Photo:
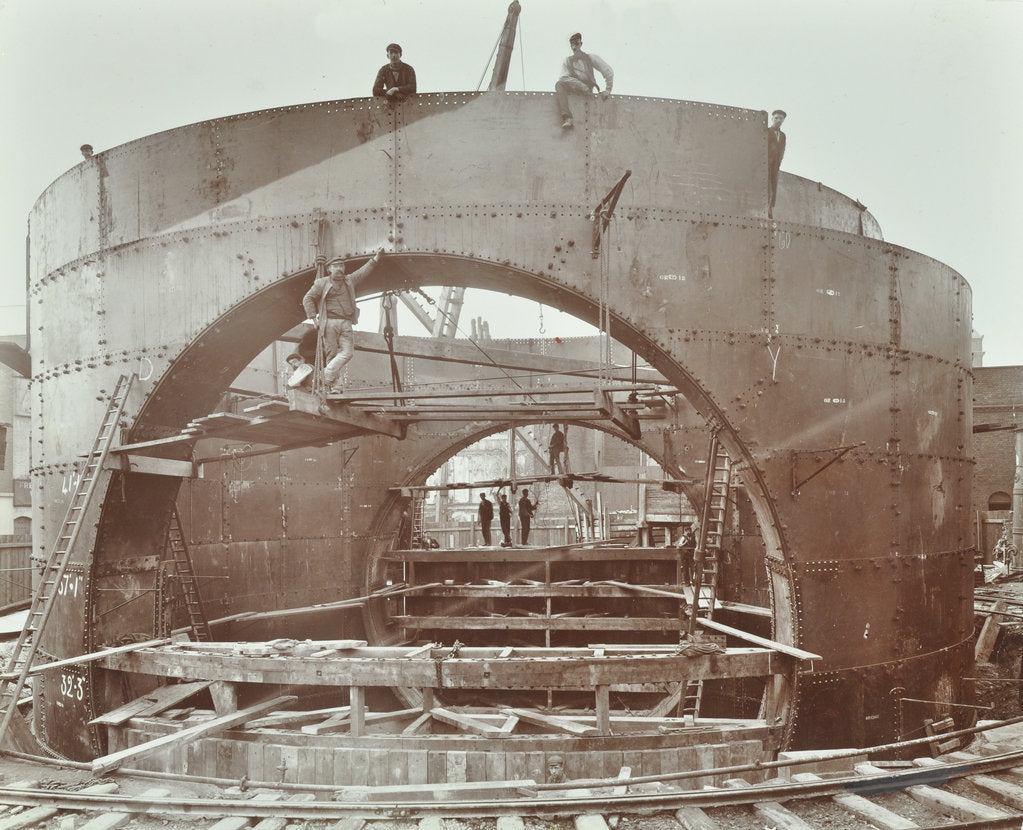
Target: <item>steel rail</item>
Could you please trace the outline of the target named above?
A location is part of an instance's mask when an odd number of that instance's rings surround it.
[[[667,811],[689,806],[705,809],[748,805],[768,801],[792,801],[852,794],[867,796],[900,791],[914,785],[941,786],[950,780],[974,774],[997,772],[1021,765],[1023,749],[1009,753],[934,767],[920,767],[871,775],[857,775],[804,783],[757,784],[748,788],[659,792],[619,793],[613,790],[634,784],[631,780],[604,781],[601,787],[609,792],[596,792],[582,784],[560,796],[531,788],[527,782],[522,782],[523,795],[511,798],[480,800],[455,800],[327,801],[271,801],[244,799],[175,798],[156,799],[122,795],[97,795],[63,791],[0,787],[0,803],[13,806],[49,806],[65,810],[108,811],[140,815],[243,816],[252,818],[285,817],[290,819],[327,820],[354,817],[378,819],[422,815],[445,817],[498,817],[508,815],[530,815],[555,817],[604,812],[639,814]],[[353,796],[373,791],[373,787],[337,786],[336,792]],[[697,776],[713,774],[714,770],[694,771]],[[1011,816],[1018,823],[1023,812]],[[990,823],[966,826],[997,826]]]
[[[526,395],[522,389],[474,390],[437,391],[407,391],[402,392],[358,391],[348,391],[344,396],[346,402],[370,402],[408,398],[420,400],[429,400],[469,398],[514,397]],[[659,384],[649,383],[619,383],[618,385],[604,387],[603,391],[614,392],[647,392],[659,394],[676,394],[677,390],[673,387],[659,388]],[[529,389],[529,395],[558,395],[592,393],[593,387],[553,387],[539,391],[535,389]]]
[[[918,784],[942,784],[954,778],[1009,769],[1023,764],[1023,749],[934,767],[921,767],[872,775],[858,775],[801,784],[756,785],[742,789],[676,791],[653,793],[602,793],[581,797],[575,793],[595,789],[607,790],[646,783],[742,773],[802,765],[815,759],[789,759],[637,777],[623,781],[618,779],[576,780],[560,784],[531,784],[509,781],[509,787],[527,788],[533,797],[500,800],[443,802],[405,800],[392,802],[261,802],[175,798],[150,800],[126,796],[85,795],[71,792],[0,787],[0,804],[16,806],[57,806],[61,809],[105,810],[143,814],[242,815],[257,817],[283,816],[327,819],[347,817],[408,817],[415,812],[446,817],[472,816],[481,817],[528,814],[554,816],[594,812],[596,808],[637,813],[663,811],[684,806],[719,807],[773,800],[822,798],[838,794],[863,794],[893,792]],[[385,789],[366,785],[323,785],[249,781],[249,789],[277,789],[289,792],[344,793],[366,797]],[[241,781],[136,769],[121,769],[115,775],[209,785],[237,786]],[[870,747],[829,752],[829,758],[864,756],[931,743],[936,739],[932,736]],[[90,765],[11,751],[2,754],[33,762],[88,770]],[[969,735],[1023,722],[1023,716],[942,734],[942,738]],[[943,827],[1017,827],[999,822],[986,824],[968,822]],[[568,789],[564,796],[553,796],[554,791]]]

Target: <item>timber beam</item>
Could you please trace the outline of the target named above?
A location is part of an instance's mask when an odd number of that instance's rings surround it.
[[[133,453],[112,453],[107,456],[104,467],[109,469],[127,472],[176,477],[181,478],[202,478],[201,466],[191,461],[172,459]]]
[[[494,547],[459,550],[440,548],[383,551],[380,555],[381,559],[412,562],[537,562],[630,560],[638,562],[663,561],[678,561],[679,555],[678,548],[639,548],[620,545],[566,545],[553,547],[524,547],[518,546],[506,548]]]
[[[292,390],[289,394],[289,400],[294,410],[320,416],[325,420],[332,421],[347,427],[353,427],[360,433],[378,433],[402,440],[406,434],[406,425],[393,418],[380,415],[352,406],[349,402],[328,399],[323,403],[314,395]]]
[[[636,441],[641,438],[641,428],[634,410],[636,405],[623,405],[615,402],[610,392],[606,390],[597,390],[594,394],[596,406],[604,412],[609,420]]]
[[[215,652],[203,652],[196,643],[187,648],[169,647],[140,649],[103,658],[97,664],[110,669],[167,677],[252,683],[358,687],[398,687],[468,689],[537,689],[592,690],[600,686],[613,691],[655,690],[684,676],[692,681],[744,677],[763,677],[791,670],[793,659],[771,649],[737,648],[687,656],[673,651],[600,654],[592,651],[578,657],[502,656],[480,659],[441,649],[415,657],[377,656],[383,649],[349,650],[343,655],[276,655],[272,657],[244,656],[241,652],[254,644],[237,644],[237,651],[224,652],[222,642]]]
[[[428,485],[397,486],[389,489],[400,491],[401,495],[407,497],[417,494],[436,491],[446,491],[466,489],[491,489],[541,483],[555,483],[570,487],[577,481],[596,482],[614,484],[645,484],[649,486],[660,484],[661,488],[670,492],[676,492],[681,485],[697,483],[695,479],[689,478],[667,479],[660,481],[653,479],[627,478],[594,472],[581,472],[551,475],[518,476],[514,479],[508,478],[484,480],[469,482],[450,482],[446,484]]]

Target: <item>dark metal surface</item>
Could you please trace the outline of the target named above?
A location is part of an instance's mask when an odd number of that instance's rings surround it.
[[[607,247],[612,334],[652,364],[720,434],[757,517],[769,568],[775,639],[821,651],[825,659],[792,690],[796,743],[848,743],[865,730],[897,731],[899,714],[886,697],[896,675],[907,696],[953,702],[963,697],[953,674],[963,667],[970,609],[968,488],[970,291],[963,279],[935,261],[876,239],[783,221],[788,216],[834,215],[837,229],[862,219],[855,202],[803,188],[768,221],[763,113],[688,102],[617,97],[582,107],[572,136],[561,134],[550,94],[424,94],[397,108],[362,99],[285,108],[190,125],[112,149],[80,164],[50,186],[31,215],[30,303],[34,330],[35,526],[50,545],[62,504],[61,481],[95,433],[102,407],[95,398],[122,370],[142,368],[141,394],[129,407],[130,441],[164,437],[214,409],[227,386],[260,351],[303,318],[299,301],[312,280],[312,230],[325,220],[330,251],[358,265],[380,245],[389,252],[359,293],[435,284],[506,290],[596,321],[602,265],[589,256],[590,210],[626,168],[632,170]],[[280,603],[356,595],[373,579],[374,553],[389,545],[400,507],[388,487],[423,482],[442,460],[502,424],[419,427],[405,442],[369,437],[329,451],[286,455],[287,471],[226,469],[222,481],[190,483],[183,512],[200,575],[223,576],[223,605]],[[115,474],[94,551],[82,559],[89,569],[157,552],[180,482],[159,475]],[[63,626],[86,637],[61,643],[58,657],[152,628],[152,600],[141,599],[98,617],[81,605],[61,610]],[[864,443],[792,495],[793,468],[831,447]],[[834,675],[834,705],[857,714],[826,726],[812,690]],[[47,697],[47,736],[84,727]],[[96,579],[88,608],[109,608],[98,589],[118,587]],[[939,708],[904,714],[908,732]],[[848,592],[836,615],[836,584]]]

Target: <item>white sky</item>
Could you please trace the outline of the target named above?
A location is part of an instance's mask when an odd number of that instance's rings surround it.
[[[507,88],[551,90],[571,32],[581,30],[585,48],[604,57],[615,69],[615,92],[703,101],[757,109],[786,108],[788,144],[783,169],[821,182],[865,203],[882,226],[886,239],[943,261],[961,273],[973,286],[974,328],[985,337],[985,365],[1023,365],[1023,278],[1023,0],[522,0],[521,32]],[[262,108],[368,95],[387,42],[397,40],[417,72],[421,92],[476,89],[505,17],[508,0],[0,0],[0,156],[4,161],[0,200],[0,334],[23,330],[25,221],[35,200],[52,180],[80,161],[79,145],[90,142],[98,152],[139,137],[193,122]],[[516,320],[505,313],[468,308],[489,318],[493,336],[537,336],[538,322]],[[556,333],[546,309],[546,336]]]

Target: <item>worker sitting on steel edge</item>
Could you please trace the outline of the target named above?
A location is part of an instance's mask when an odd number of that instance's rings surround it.
[[[771,123],[766,132],[768,145],[768,166],[769,170],[768,189],[769,208],[768,215],[773,218],[773,209],[775,205],[777,193],[777,187],[781,163],[786,149],[786,134],[780,129],[787,115],[784,110],[776,109],[771,113]]]
[[[573,53],[564,60],[560,77],[556,84],[555,88],[563,129],[573,128],[573,118],[568,99],[569,95],[590,95],[595,88],[599,90],[594,74],[594,68],[603,76],[607,88],[599,94],[605,100],[612,91],[614,76],[613,69],[599,56],[581,51],[582,37],[580,33],[574,33],[569,40]]]
[[[394,102],[404,101],[410,96],[416,94],[416,76],[413,67],[401,61],[402,50],[399,44],[391,43],[385,48],[389,63],[381,67],[377,74],[373,87],[372,93],[374,97],[382,97]]]
[[[356,305],[355,283],[372,272],[383,253],[382,247],[368,262],[349,276],[345,271],[345,262],[340,258],[333,259],[327,264],[328,275],[316,280],[303,298],[303,307],[307,317],[304,324],[318,326],[325,364],[323,381],[327,393],[340,394],[343,390],[340,379],[342,369],[354,357],[354,341],[353,324],[358,321],[359,311]]]

